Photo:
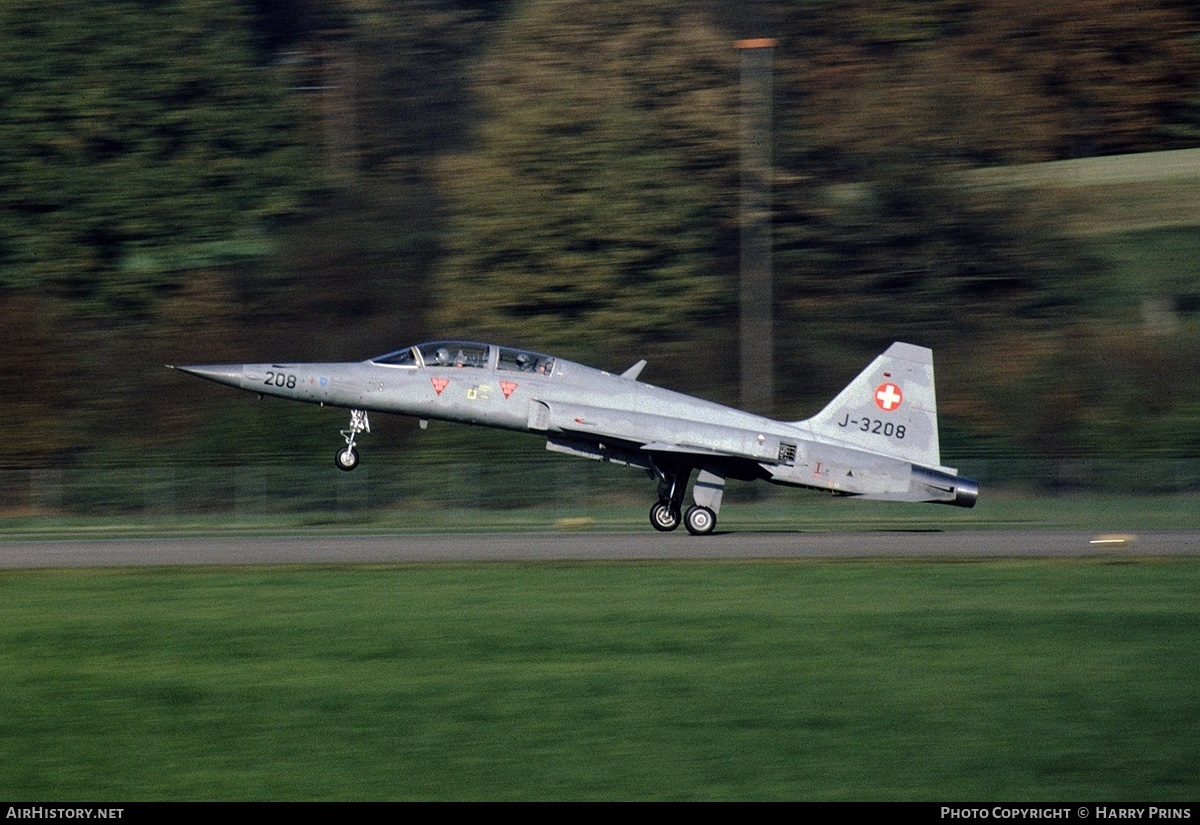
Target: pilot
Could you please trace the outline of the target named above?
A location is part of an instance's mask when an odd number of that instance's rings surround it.
[[[443,347],[438,349],[436,352],[435,364],[448,364],[450,360],[449,350]]]
[[[530,359],[528,355],[524,353],[519,353],[516,357],[515,361],[520,371],[529,371],[532,367],[530,363]]]

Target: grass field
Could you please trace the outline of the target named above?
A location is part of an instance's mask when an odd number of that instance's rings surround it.
[[[1200,794],[1200,561],[1116,558],[1105,561],[671,563],[11,572],[0,576],[0,798],[15,800],[597,799],[1106,800],[1194,801]]]

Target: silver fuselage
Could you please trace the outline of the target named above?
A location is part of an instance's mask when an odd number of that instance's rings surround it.
[[[978,487],[937,461],[936,418],[929,433],[923,417],[898,428],[877,411],[874,420],[846,401],[845,410],[832,406],[819,416],[800,422],[778,421],[562,359],[541,356],[514,362],[511,351],[494,345],[475,345],[479,356],[473,359],[435,358],[432,352],[446,353],[446,348],[403,351],[405,363],[386,363],[384,358],[348,363],[263,363],[180,367],[183,371],[251,392],[310,403],[545,434],[549,450],[651,469],[660,461],[677,461],[718,475],[825,489],[847,494],[908,501],[934,501],[972,506]],[[923,438],[930,460],[915,460],[905,452],[919,447]],[[928,391],[932,399],[932,370],[929,366]],[[865,371],[858,381],[875,381]],[[909,387],[923,378],[916,372]]]

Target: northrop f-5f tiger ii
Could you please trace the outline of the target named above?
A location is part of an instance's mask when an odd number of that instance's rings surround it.
[[[928,348],[896,342],[880,355],[817,415],[797,422],[778,421],[640,382],[644,359],[618,375],[540,353],[491,344],[460,341],[438,341],[411,346],[358,363],[270,363],[181,366],[183,372],[259,394],[350,409],[351,416],[334,464],[346,472],[358,466],[357,436],[369,431],[368,412],[384,412],[440,420],[544,434],[548,450],[643,469],[658,482],[658,496],[650,511],[650,523],[658,531],[673,531],[682,523],[693,536],[713,533],[727,479],[753,480],[818,489],[866,499],[973,506],[978,498],[978,483],[941,464],[932,354]],[[690,481],[693,505],[683,510]]]

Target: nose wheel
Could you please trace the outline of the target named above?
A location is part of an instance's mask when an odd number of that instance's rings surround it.
[[[335,455],[335,465],[338,469],[349,472],[353,470],[358,466],[360,459],[355,443],[357,435],[363,432],[370,432],[369,420],[365,410],[352,410],[349,428],[340,431],[346,443],[344,447],[340,448]]]
[[[349,472],[353,470],[358,466],[360,459],[358,451],[354,447],[348,446],[338,450],[335,456],[335,465],[341,470]]]

